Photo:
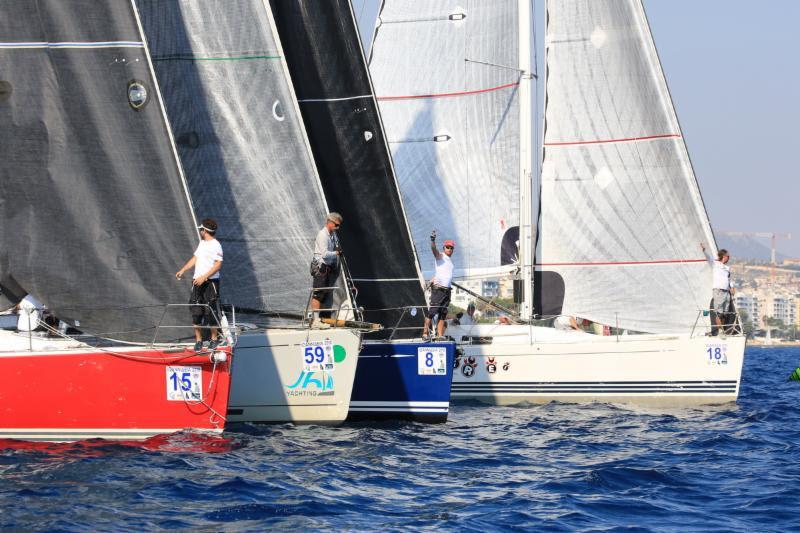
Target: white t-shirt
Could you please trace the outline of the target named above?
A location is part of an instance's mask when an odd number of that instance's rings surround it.
[[[729,290],[731,286],[730,281],[730,267],[717,259],[713,264],[713,289]]]
[[[474,325],[475,323],[474,319],[467,314],[466,313],[461,317],[460,321],[460,325]]]
[[[203,276],[210,271],[216,261],[223,261],[223,253],[221,245],[215,238],[211,240],[202,240],[193,254],[197,259],[195,265],[193,279]],[[219,279],[220,275],[219,270],[208,279]]]
[[[17,330],[19,331],[26,332],[34,330],[38,326],[41,315],[42,304],[29,294],[19,303],[20,307],[18,317]]]
[[[441,253],[439,259],[435,259],[435,275],[433,279],[433,283],[440,286],[449,288],[451,286],[454,270],[454,266],[450,257],[443,253]]]

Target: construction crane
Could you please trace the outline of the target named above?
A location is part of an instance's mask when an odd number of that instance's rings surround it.
[[[776,243],[777,239],[791,240],[791,234],[784,234],[765,232],[720,232],[724,235],[734,237],[756,237],[771,238],[771,251],[770,274],[770,284],[774,282],[775,269],[776,265]]]

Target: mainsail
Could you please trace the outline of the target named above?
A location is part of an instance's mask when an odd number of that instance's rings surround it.
[[[458,275],[510,271],[500,265],[516,262],[515,245],[520,223],[519,134],[518,88],[523,74],[518,67],[518,0],[385,0],[378,18],[370,65],[405,207],[423,269],[429,274],[433,264],[429,249],[429,233],[435,228],[442,237],[456,239],[458,247],[453,257]],[[505,236],[507,253],[500,260]]]
[[[358,290],[356,300],[358,305],[365,308],[364,320],[381,323],[387,326],[422,327],[422,314],[411,317],[405,307],[426,304],[413,247],[382,126],[349,0],[271,0],[273,11],[328,204],[345,217],[340,236],[349,269]],[[398,330],[394,337],[419,335],[419,329]]]
[[[261,0],[183,1],[137,0],[170,120],[198,217],[213,217],[221,224],[218,236],[225,253],[221,291],[223,302],[250,309],[300,313],[308,303],[311,280],[309,269],[315,235],[324,222],[326,207],[282,52],[267,5]]]
[[[106,0],[42,0],[35,2],[0,2],[0,127],[4,135],[0,147],[0,220],[4,229],[0,234],[0,286],[21,288],[48,306],[57,316],[78,326],[85,332],[118,339],[143,341],[153,339],[153,327],[159,323],[166,303],[186,303],[189,288],[174,279],[174,271],[190,257],[198,237],[149,62],[134,7],[129,2]]]
[[[563,291],[563,313],[638,331],[657,332],[687,332],[698,317],[698,311],[707,308],[711,297],[711,272],[701,250],[701,242],[713,250],[713,236],[641,2],[637,0],[550,0],[547,4],[545,129],[536,268],[545,280],[534,289],[543,300],[561,299],[551,293]]]

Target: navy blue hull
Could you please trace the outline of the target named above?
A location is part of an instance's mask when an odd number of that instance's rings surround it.
[[[388,342],[365,342],[359,357],[349,411],[348,420],[379,419],[404,419],[434,423],[446,422],[448,416],[455,347],[454,342],[427,343],[404,341]]]

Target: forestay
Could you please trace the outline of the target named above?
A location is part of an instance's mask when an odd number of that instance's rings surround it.
[[[412,317],[406,307],[425,305],[420,275],[382,127],[358,33],[349,0],[272,0],[271,4],[293,81],[327,201],[331,208],[343,214],[344,222],[339,232],[349,270],[358,289],[356,303],[365,309],[364,319],[389,327],[422,328],[422,313]],[[391,333],[396,337],[419,335],[419,329],[402,329]],[[388,328],[377,335],[390,335]]]
[[[4,133],[0,148],[0,225],[0,286],[17,296],[27,291],[50,308],[60,318],[79,326],[84,332],[119,339],[139,341],[151,340],[167,305],[188,301],[188,286],[174,280],[174,273],[190,256],[198,238],[186,192],[164,120],[164,115],[132,3],[107,0],[43,0],[35,2],[0,2],[0,129]],[[192,330],[172,330],[168,332],[185,336]],[[187,310],[181,323],[190,323]]]
[[[689,332],[701,309],[708,308],[711,295],[711,271],[699,244],[714,248],[713,236],[641,2],[637,0],[550,0],[547,5],[545,130],[536,270],[556,272],[564,281],[563,313],[627,329],[651,332]],[[557,282],[535,287],[540,296],[559,290]]]
[[[221,225],[217,236],[224,249],[221,290],[223,302],[257,310],[301,312],[308,303],[311,281],[309,270],[314,238],[324,223],[326,207],[282,52],[266,3],[261,0],[229,0],[218,2],[137,0],[171,123],[198,217],[214,217]]]
[[[372,50],[370,67],[408,218],[423,270],[429,276],[433,268],[428,236],[435,227],[442,239],[454,239],[458,246],[453,258],[459,276],[488,271],[499,272],[501,264],[516,262],[515,248],[519,222],[519,128],[518,91],[521,75],[518,67],[517,0],[385,0],[379,15]],[[511,242],[511,253],[501,262],[501,250],[504,237]]]

